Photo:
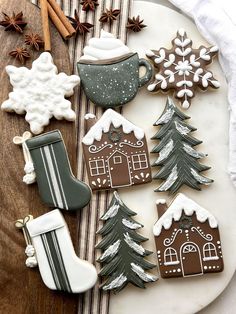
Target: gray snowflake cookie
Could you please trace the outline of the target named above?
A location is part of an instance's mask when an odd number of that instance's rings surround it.
[[[158,91],[166,92],[170,90],[174,90],[174,95],[176,99],[181,101],[182,107],[186,109],[191,105],[191,100],[195,95],[195,91],[197,87],[204,91],[211,87],[215,89],[219,88],[220,84],[213,76],[212,72],[206,70],[206,66],[212,62],[213,57],[217,54],[218,50],[217,46],[207,47],[201,46],[197,49],[192,49],[192,40],[188,38],[184,28],[177,31],[177,37],[173,39],[172,44],[173,45],[171,49],[160,48],[159,50],[150,50],[146,52],[146,56],[152,60],[157,71],[154,81],[147,87],[150,92],[160,92]]]
[[[74,121],[76,117],[75,113],[71,108],[71,101],[64,99],[73,95],[73,88],[81,81],[77,75],[71,75],[69,76],[62,72],[58,74],[58,69],[54,64],[51,54],[47,52],[44,52],[33,62],[31,70],[24,67],[17,67],[10,65],[6,67],[6,71],[10,78],[11,85],[13,86],[13,91],[9,95],[9,99],[3,102],[1,108],[5,111],[12,112],[14,111],[18,114],[22,114],[26,113],[25,118],[30,125],[31,133],[38,134],[42,132],[45,126],[49,124],[51,118],[54,117],[59,120],[65,119],[69,121]]]

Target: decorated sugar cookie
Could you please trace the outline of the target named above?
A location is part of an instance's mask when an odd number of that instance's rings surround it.
[[[114,192],[112,200],[106,212],[100,219],[104,221],[104,225],[98,232],[103,238],[101,242],[95,247],[102,250],[102,254],[98,261],[104,266],[98,275],[106,278],[101,286],[103,290],[112,290],[116,292],[120,291],[129,283],[130,283],[140,288],[145,288],[145,283],[157,281],[157,277],[145,271],[151,269],[156,266],[148,261],[144,258],[152,253],[151,251],[145,250],[140,243],[148,239],[137,233],[137,230],[143,227],[140,223],[136,222],[132,217],[136,215],[136,213],[132,211],[125,205],[116,192]]]
[[[35,171],[36,175],[36,179],[38,186],[40,195],[45,204],[46,204],[50,207],[68,210],[77,210],[83,208],[90,202],[91,196],[91,191],[88,185],[81,181],[75,178],[72,172],[66,148],[60,131],[55,130],[34,137],[27,140],[25,143],[27,151],[30,155],[33,165],[31,166]]]
[[[194,276],[223,271],[223,260],[221,244],[217,220],[212,214],[189,198],[182,194],[179,194],[168,207],[164,199],[157,201],[158,219],[153,228],[156,244],[158,262],[160,271],[163,278]]]
[[[15,226],[19,229],[22,229],[27,245],[25,252],[27,257],[26,266],[31,268],[38,266],[43,282],[49,289],[68,292],[69,293],[81,293],[86,291],[93,287],[97,280],[97,273],[95,267],[87,261],[81,259],[76,256],[71,239],[68,227],[62,215],[58,209],[52,211],[34,219],[30,214],[23,219],[16,220]]]
[[[88,45],[84,49],[84,54],[81,58],[78,64],[78,70],[85,93],[90,100],[96,105],[107,108],[112,108],[126,104],[136,96],[138,89],[149,81],[152,75],[152,68],[149,62],[144,59],[139,59],[138,54],[130,52],[129,48],[120,40],[116,38],[111,34],[102,30],[100,38],[90,38]],[[146,68],[146,73],[141,78],[139,75],[139,69],[142,65]]]
[[[64,97],[70,97],[73,93],[73,89],[80,81],[79,77],[75,75],[69,76],[62,72],[58,74],[57,67],[54,65],[51,53],[45,52],[40,55],[38,59],[34,61],[30,70],[25,67],[18,68],[10,65],[5,68],[10,78],[10,81],[13,87],[13,91],[9,95],[9,99],[3,102],[1,106],[2,110],[19,114],[25,114],[26,112],[25,119],[30,125],[30,129],[32,133],[37,134],[41,133],[45,127],[49,124],[51,118],[54,117],[59,120],[65,119],[69,121],[74,121],[76,117],[75,113],[71,108],[71,102]]]
[[[154,175],[153,179],[163,180],[163,183],[154,191],[159,192],[164,192],[169,191],[174,194],[182,185],[186,185],[196,190],[200,190],[201,185],[209,185],[214,181],[202,175],[201,172],[211,168],[198,162],[202,159],[207,156],[193,148],[202,143],[202,142],[192,136],[191,133],[196,130],[196,129],[184,121],[190,118],[179,110],[175,105],[172,100],[168,97],[165,108],[161,116],[153,125],[160,127],[157,133],[153,136],[152,140],[159,140],[159,143],[152,149],[152,153],[159,153],[158,157],[152,166],[155,167],[161,167],[157,174]]]
[[[150,50],[146,52],[146,56],[152,60],[157,71],[154,81],[147,87],[150,92],[160,92],[158,91],[166,92],[173,89],[175,98],[179,100],[183,108],[187,109],[191,105],[191,100],[195,95],[195,91],[197,87],[204,91],[210,87],[215,89],[220,87],[220,83],[214,78],[212,72],[207,70],[207,66],[211,63],[213,58],[218,53],[218,48],[214,46],[208,48],[201,45],[198,49],[192,49],[192,40],[188,38],[184,29],[178,30],[176,38],[172,42],[173,47],[169,50],[165,48],[161,48],[158,50]]]
[[[83,146],[83,150],[86,164],[90,187],[94,190],[99,190],[124,187],[146,183],[151,181],[151,171],[149,161],[148,150],[144,131],[127,120],[123,116],[109,108],[97,122],[95,116],[90,114],[86,115],[85,117],[89,130],[82,140]]]

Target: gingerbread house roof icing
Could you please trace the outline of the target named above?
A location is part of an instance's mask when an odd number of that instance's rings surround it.
[[[122,127],[123,131],[125,134],[129,134],[133,132],[138,141],[144,138],[144,131],[140,128],[136,126],[121,115],[115,111],[111,109],[107,109],[100,119],[92,126],[88,132],[84,137],[82,141],[85,145],[91,145],[93,144],[95,140],[100,141],[102,137],[103,133],[107,133],[109,131],[111,124],[116,128]],[[86,119],[92,118],[92,114],[88,114],[85,118]]]
[[[153,228],[153,232],[155,236],[159,236],[161,232],[162,227],[167,230],[171,227],[173,221],[179,221],[181,217],[183,210],[186,216],[191,216],[195,213],[198,221],[202,223],[206,222],[208,220],[209,224],[211,228],[218,228],[218,223],[214,216],[205,209],[192,200],[187,197],[183,194],[179,193],[177,196],[163,215],[159,219],[156,223]],[[165,200],[157,200],[157,203],[165,203]]]

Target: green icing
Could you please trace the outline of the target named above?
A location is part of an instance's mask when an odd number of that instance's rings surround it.
[[[80,61],[78,64],[78,69],[81,80],[86,96],[96,105],[107,108],[113,108],[124,105],[130,101],[136,96],[138,89],[149,81],[152,75],[152,67],[148,61],[144,59],[139,59],[138,54],[129,54],[124,57],[113,59],[101,61]],[[146,72],[143,77],[139,77],[139,69],[142,65],[146,68]]]
[[[197,129],[195,128],[184,121],[190,118],[178,109],[170,98],[167,98],[166,106],[160,118],[156,122],[153,126],[160,126],[160,128],[152,139],[159,140],[159,143],[153,148],[152,153],[159,153],[158,159],[157,159],[152,166],[162,167],[157,174],[152,178],[164,180],[164,181],[155,191],[160,192],[169,191],[175,194],[182,185],[186,185],[194,189],[199,190],[201,185],[208,185],[214,181],[200,174],[203,171],[210,169],[211,168],[202,164],[197,160],[205,157],[206,155],[192,148],[198,144],[203,143],[189,134]]]
[[[137,222],[131,217],[137,214],[132,211],[125,205],[116,192],[114,192],[112,200],[107,210],[101,219],[105,222],[103,227],[98,232],[104,239],[95,247],[102,250],[102,254],[98,260],[102,265],[103,267],[99,275],[106,278],[102,286],[102,290],[111,290],[118,292],[124,288],[129,282],[140,288],[145,288],[144,283],[154,281],[158,278],[144,271],[151,269],[156,266],[147,261],[144,257],[152,253],[142,247],[141,242],[149,240],[135,231],[143,226]]]
[[[82,208],[88,204],[91,198],[91,190],[86,184],[76,179],[72,173],[66,149],[60,132],[57,130],[34,137],[26,141],[26,144],[30,151],[34,166],[40,195],[43,201],[50,207],[58,208],[68,210],[76,210]]]

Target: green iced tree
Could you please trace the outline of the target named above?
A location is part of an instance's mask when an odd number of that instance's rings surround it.
[[[179,110],[168,96],[166,106],[160,118],[155,122],[154,126],[160,126],[160,128],[152,139],[159,140],[159,143],[153,148],[152,153],[159,153],[158,159],[157,159],[152,166],[160,166],[161,168],[157,174],[152,178],[157,179],[161,179],[165,181],[154,191],[160,192],[167,191],[174,193],[184,184],[196,190],[201,190],[200,185],[208,185],[214,181],[200,174],[200,173],[211,168],[199,163],[199,159],[203,158],[207,155],[197,151],[193,147],[201,143],[203,143],[189,134],[197,129],[184,122],[190,118]]]
[[[140,243],[148,239],[137,233],[136,230],[142,227],[144,227],[131,217],[137,214],[132,211],[125,205],[116,192],[115,191],[113,197],[108,209],[101,218],[105,223],[103,227],[98,232],[103,238],[96,248],[101,249],[102,254],[98,260],[103,266],[99,274],[100,276],[105,277],[105,281],[101,287],[104,290],[113,290],[117,292],[124,288],[129,283],[141,288],[145,288],[144,283],[156,281],[157,277],[151,274],[145,272],[145,270],[151,269],[156,266],[143,258],[153,253],[144,249]]]

